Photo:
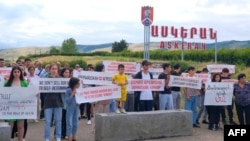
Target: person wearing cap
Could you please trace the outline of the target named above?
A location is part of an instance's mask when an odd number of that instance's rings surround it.
[[[135,94],[135,101],[134,105],[135,111],[152,111],[153,107],[153,92],[150,90],[147,90],[143,91],[136,91]],[[151,64],[152,63],[147,60],[143,60],[141,64],[142,70],[138,72],[135,76],[135,79],[153,79],[153,77],[152,73],[149,72],[149,68]]]
[[[232,103],[231,105],[227,105],[226,107],[228,112],[229,119],[229,123],[233,125],[234,125],[238,124],[233,120],[233,111],[234,101],[232,98]],[[228,68],[223,68],[222,70],[221,77],[222,81],[224,79],[231,79],[230,75],[229,70]],[[225,109],[224,107],[221,111],[221,116],[223,124],[227,124],[225,110]]]
[[[202,123],[207,124],[208,124],[207,117],[207,111],[204,105],[205,95],[205,84],[203,81],[202,86],[202,87],[200,91],[200,100],[199,98],[200,102],[200,107],[197,118],[196,123],[199,124],[199,120],[203,112],[204,112],[203,117]],[[208,73],[208,69],[207,68],[203,68],[201,73]]]

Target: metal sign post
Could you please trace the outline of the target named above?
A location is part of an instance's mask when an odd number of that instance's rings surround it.
[[[150,25],[152,24],[153,20],[153,7],[147,6],[143,7],[142,6],[141,13],[141,19],[142,23],[144,26],[144,54],[143,59],[145,60],[149,60],[150,58]]]

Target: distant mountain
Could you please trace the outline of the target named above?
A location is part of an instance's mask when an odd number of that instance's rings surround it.
[[[250,47],[250,40],[244,41],[240,41],[233,40],[229,41],[217,42],[217,47],[218,49],[223,48],[232,48],[230,49],[245,48]],[[206,48],[209,49],[213,49],[215,47],[215,43],[208,43],[210,44],[206,44]]]
[[[89,52],[96,49],[100,49],[109,47],[113,47],[112,46],[113,43],[108,43],[104,44],[92,45],[77,45],[77,48],[78,52],[82,53],[83,52]]]

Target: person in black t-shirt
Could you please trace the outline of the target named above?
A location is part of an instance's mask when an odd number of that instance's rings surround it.
[[[159,95],[159,109],[162,110],[172,110],[173,108],[173,98],[171,93],[171,89],[168,85],[169,79],[170,77],[171,67],[169,63],[165,63],[161,66],[163,67],[163,72],[159,75],[158,79],[165,79],[165,84],[164,91],[161,91]]]
[[[176,109],[180,109],[180,101],[181,97],[180,92],[180,87],[172,87],[171,90],[172,95],[173,99],[173,108]],[[175,64],[173,67],[174,70],[171,71],[171,75],[180,76],[180,71],[181,69],[180,64]]]

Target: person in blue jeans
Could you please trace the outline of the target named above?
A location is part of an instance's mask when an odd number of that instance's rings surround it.
[[[76,91],[80,86],[80,80],[77,78],[75,77],[71,77],[69,81],[69,86],[66,90],[65,95],[65,99],[67,107],[66,108],[66,134],[68,137],[68,141],[76,141],[76,136],[78,125],[78,121],[79,105],[76,101],[75,97]]]
[[[54,116],[55,126],[56,130],[55,137],[57,141],[61,141],[61,130],[62,114],[63,102],[62,97],[63,93],[47,92],[49,93],[43,93],[44,97],[44,110],[45,120],[44,135],[45,141],[49,141],[50,139],[50,132],[52,116]],[[60,78],[60,76],[58,74],[58,68],[57,64],[51,64],[50,69],[50,73],[48,77],[49,78],[52,80],[54,79],[52,78]]]
[[[187,110],[191,110],[193,115],[193,127],[196,128],[198,127],[199,129],[200,126],[196,124],[197,114],[197,95],[199,95],[199,90],[193,88],[189,88],[185,87],[184,90],[185,101],[185,105],[184,109]],[[189,75],[187,76],[191,78],[192,76],[194,79],[195,69],[194,67],[189,67],[187,71],[188,71]]]

